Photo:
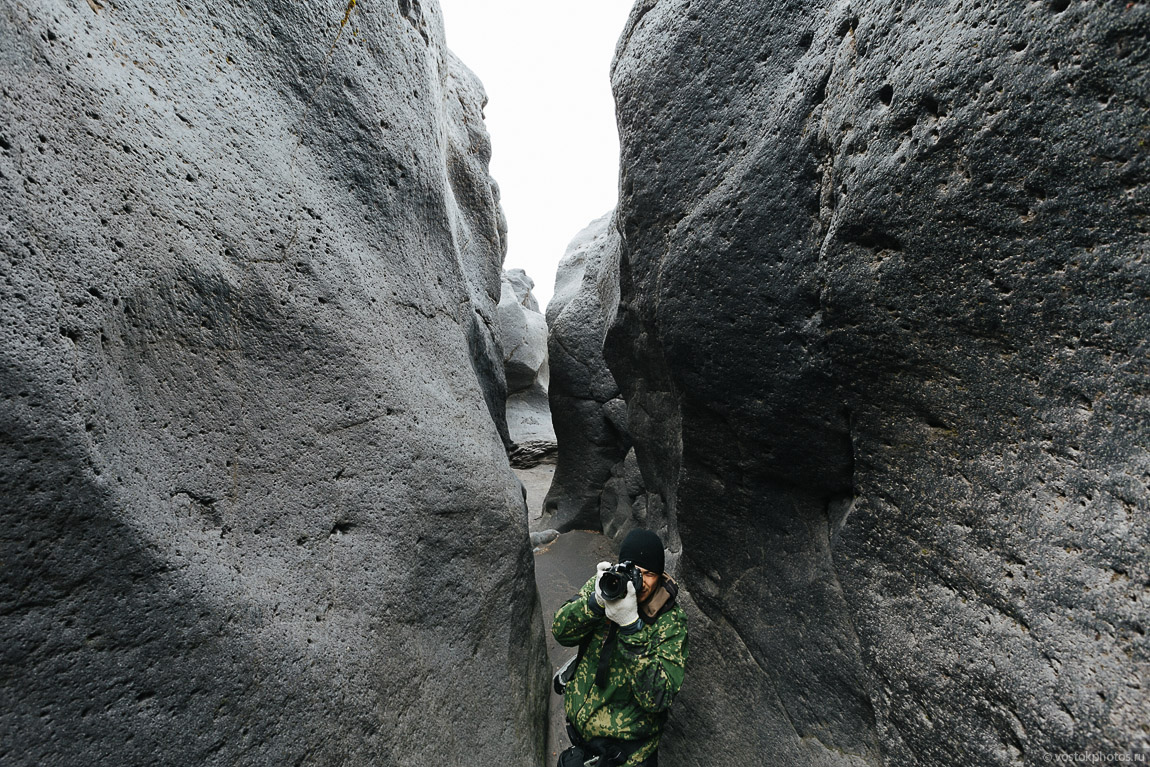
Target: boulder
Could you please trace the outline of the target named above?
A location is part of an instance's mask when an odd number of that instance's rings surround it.
[[[547,390],[549,375],[546,320],[538,309],[538,304],[531,292],[535,284],[522,268],[504,271],[499,303],[497,308],[504,368],[508,391],[506,414],[513,457],[519,454],[516,450],[530,444],[533,451],[554,452],[555,437],[548,405]]]
[[[508,392],[512,394],[531,388],[539,378],[545,390],[547,378],[547,327],[545,318],[538,310],[536,301],[528,290],[521,291],[504,272],[498,308],[501,337]],[[522,270],[513,270],[518,272],[519,286],[523,285],[524,280],[533,287],[533,283]]]
[[[1150,531],[1150,430],[1147,231],[1150,171],[1144,144],[1150,70],[1150,9],[1139,3],[792,2],[770,4],[639,0],[619,43],[612,73],[621,139],[619,311],[606,340],[606,359],[629,407],[629,430],[647,491],[661,500],[680,537],[694,653],[662,752],[677,765],[759,763],[763,754],[792,765],[1034,765],[1082,754],[1144,755],[1150,671]]]
[[[624,457],[631,443],[626,433],[626,408],[603,356],[604,337],[618,302],[618,286],[615,276],[618,260],[618,236],[613,223],[613,214],[609,213],[590,223],[574,237],[557,269],[555,292],[547,308],[549,333],[548,344],[551,369],[549,401],[559,447],[556,472],[544,503],[544,519],[561,532],[576,529],[601,530],[600,495],[614,468]]]
[[[503,271],[503,280],[510,284],[517,300],[528,310],[532,312],[540,312],[539,304],[532,291],[535,285],[534,281],[527,275],[526,271],[519,267]]]
[[[390,10],[360,2],[190,2],[159,6],[89,3],[8,5],[0,12],[0,378],[0,615],[5,704],[0,710],[0,762],[10,765],[156,764],[160,765],[541,764],[548,672],[524,503],[500,436],[506,388],[495,330],[505,226],[488,168],[480,82],[446,49],[437,2],[402,0]]]

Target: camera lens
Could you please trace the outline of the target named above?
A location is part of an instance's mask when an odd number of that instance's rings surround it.
[[[610,600],[614,600],[625,596],[627,579],[622,574],[611,571],[606,571],[601,577],[599,583],[600,591],[604,599]]]

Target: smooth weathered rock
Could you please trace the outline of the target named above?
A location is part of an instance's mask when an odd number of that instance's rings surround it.
[[[548,344],[552,350],[553,383],[550,392],[552,407],[558,410],[561,441],[557,472],[545,505],[549,516],[570,528],[601,530],[618,543],[637,525],[658,531],[668,546],[669,563],[676,562],[679,548],[675,528],[665,516],[665,506],[657,496],[648,496],[628,434],[628,411],[603,356],[604,337],[618,306],[618,234],[614,229],[613,214],[608,214],[591,223],[575,237],[558,269],[555,296],[547,308],[553,321]]]
[[[620,310],[607,342],[607,358],[630,408],[629,428],[648,491],[663,499],[683,541],[682,578],[692,597],[692,664],[663,750],[667,761],[682,765],[759,763],[763,753],[790,765],[1039,765],[1053,755],[1129,754],[1147,746],[1150,598],[1148,471],[1150,439],[1146,128],[1150,10],[1138,3],[803,2],[762,4],[640,0],[619,45],[613,75],[622,143]]]
[[[526,271],[519,267],[503,271],[503,279],[510,284],[517,300],[526,309],[533,312],[540,312],[540,308],[537,300],[532,292],[535,285],[534,281],[527,275]]]
[[[547,308],[551,377],[548,398],[559,446],[556,474],[544,504],[544,516],[561,532],[576,529],[601,530],[600,495],[613,467],[624,459],[630,444],[626,431],[626,409],[617,386],[603,357],[604,338],[618,302],[617,268],[618,258],[618,236],[610,213],[587,225],[571,242],[557,270],[555,293]]]
[[[508,392],[515,393],[531,387],[541,374],[546,382],[547,343],[547,325],[528,289],[520,292],[508,273],[504,273],[498,310]],[[522,270],[516,270],[521,284],[525,279],[533,288],[533,284]],[[537,307],[533,309],[528,305],[528,301]]]
[[[530,533],[531,544],[535,547],[542,546],[552,542],[558,538],[560,534],[554,529],[543,530]]]
[[[531,292],[535,284],[521,268],[504,271],[498,311],[505,374],[509,396],[506,402],[506,414],[513,455],[529,445],[537,451],[540,446],[553,453],[555,438],[547,398],[549,375],[546,320],[538,310],[538,304]]]
[[[6,4],[0,11],[0,378],[0,641],[0,762],[6,765],[280,765],[541,763],[547,670],[523,501],[497,427],[506,393],[494,332],[504,225],[488,169],[480,84],[445,48],[437,3],[402,0],[397,6],[360,3]]]
[[[549,406],[546,388],[542,381],[537,381],[531,388],[514,394],[507,398],[506,409],[509,431],[512,442],[512,451],[516,448],[525,448],[536,449],[541,446],[551,453],[556,449],[556,441]]]

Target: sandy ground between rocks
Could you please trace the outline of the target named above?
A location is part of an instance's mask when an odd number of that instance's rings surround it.
[[[614,542],[601,534],[584,531],[573,531],[562,535],[552,543],[539,549],[535,555],[536,579],[544,615],[548,654],[554,671],[577,652],[577,648],[561,647],[553,638],[549,629],[556,610],[572,597],[594,572],[596,563],[605,560],[615,561],[616,552]],[[555,765],[559,751],[570,745],[565,730],[562,698],[552,692],[549,699],[549,729],[547,741],[548,765]]]
[[[552,637],[550,629],[555,612],[566,601],[577,593],[579,589],[594,572],[596,563],[604,560],[615,561],[616,549],[613,541],[599,533],[587,531],[573,531],[564,534],[550,544],[539,547],[535,554],[535,576],[544,615],[547,649],[553,672],[577,652],[577,648],[561,647]],[[542,464],[531,469],[514,469],[516,474],[527,488],[530,529],[534,532],[548,527],[541,522],[543,500],[550,485],[555,469],[554,465]],[[565,731],[562,698],[552,692],[549,698],[549,726],[547,740],[547,760],[543,767],[550,767],[556,763],[558,753],[570,744]]]
[[[527,499],[529,528],[531,532],[536,532],[547,527],[542,526],[542,515],[543,503],[555,473],[556,465],[544,463],[530,469],[512,469],[527,490]]]

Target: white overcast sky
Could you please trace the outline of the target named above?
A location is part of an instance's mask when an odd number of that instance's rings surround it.
[[[618,142],[608,70],[633,0],[441,0],[447,44],[482,81],[487,92],[486,123],[494,145],[490,172],[500,187],[508,226],[508,251],[504,268],[524,268],[536,284],[535,293],[542,309],[553,293],[556,267],[573,235],[593,220],[614,207],[617,198]]]

